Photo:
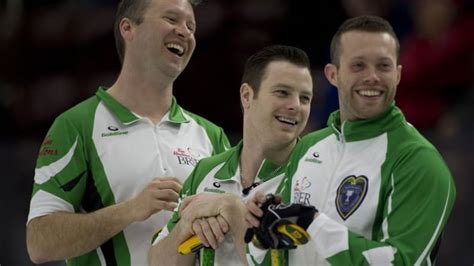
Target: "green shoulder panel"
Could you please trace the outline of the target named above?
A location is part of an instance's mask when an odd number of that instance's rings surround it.
[[[99,102],[96,97],[92,97],[87,100],[79,104],[60,115],[54,122],[47,134],[40,148],[35,171],[35,183],[33,189],[33,195],[41,189],[53,194],[69,202],[77,209],[80,205],[85,186],[87,173],[88,151],[90,143],[90,137],[92,130],[92,125],[96,108]]]
[[[377,249],[395,250],[393,259],[391,263],[395,265],[426,265],[432,250],[442,232],[454,203],[455,191],[453,180],[448,168],[437,150],[411,126],[406,124],[389,132],[388,139],[387,159],[382,167],[382,182],[379,202],[383,203],[378,208],[371,240],[349,232],[349,249],[327,259],[332,265],[369,265],[364,253]]]
[[[37,163],[33,193],[42,190],[46,191],[70,203],[74,208],[75,212],[80,212],[80,207],[89,212],[108,205],[115,204],[104,170],[92,139],[93,126],[97,108],[101,99],[96,95],[82,102],[63,113],[53,123],[41,147]],[[123,232],[119,232],[113,239],[117,263],[126,263],[131,260]],[[69,260],[67,265],[101,265],[97,254],[94,250],[82,256]],[[102,195],[108,195],[105,199]]]
[[[456,194],[455,186],[452,175],[442,157],[433,145],[429,142],[414,128],[408,125],[395,131],[389,137],[389,146],[387,164],[381,171],[387,172],[390,168],[391,173],[382,173],[392,178],[393,185],[388,187],[392,189],[383,193],[391,193],[391,200],[390,213],[384,212],[387,216],[388,226],[385,233],[388,237],[388,241],[398,248],[395,260],[396,262],[419,263],[426,263],[426,259],[430,254],[441,234],[453,207]],[[404,138],[404,142],[398,141]]]
[[[389,175],[389,189],[383,206],[382,215],[376,223],[380,225],[375,227],[371,241],[349,231],[349,249],[327,259],[332,265],[369,265],[363,253],[378,248],[392,248],[396,251],[391,262],[394,265],[427,265],[427,260],[440,236],[446,223],[454,203],[455,190],[450,173],[438,153],[426,146],[420,146],[404,156],[398,164]]]
[[[384,202],[378,208],[373,230],[372,239],[366,239],[349,231],[349,249],[332,256],[327,260],[333,265],[369,265],[364,253],[377,249],[395,250],[393,260],[390,262],[394,265],[427,265],[429,257],[441,234],[453,207],[456,193],[452,176],[447,166],[438,151],[414,128],[406,124],[390,132],[388,136],[388,144],[387,159],[382,168],[382,182],[379,202]]]

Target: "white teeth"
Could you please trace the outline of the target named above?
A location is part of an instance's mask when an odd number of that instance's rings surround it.
[[[275,117],[281,122],[287,123],[292,125],[296,125],[297,123],[297,121],[284,117],[280,116]]]
[[[181,45],[174,43],[170,43],[166,44],[166,47],[170,49],[175,49],[177,50],[179,55],[182,55],[184,53],[184,49]]]
[[[360,95],[367,96],[377,96],[381,94],[381,92],[376,90],[361,90],[358,92]]]

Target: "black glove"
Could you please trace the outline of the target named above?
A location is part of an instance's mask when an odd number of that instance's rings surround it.
[[[264,213],[260,219],[260,223],[259,227],[249,228],[246,233],[245,238],[246,243],[253,242],[255,246],[262,249],[266,249],[270,248],[275,249],[292,249],[301,244],[305,244],[308,240],[309,236],[306,231],[306,230],[313,220],[314,216],[317,211],[315,207],[296,203],[290,204],[275,204],[275,197],[268,195],[266,201],[260,206]]]

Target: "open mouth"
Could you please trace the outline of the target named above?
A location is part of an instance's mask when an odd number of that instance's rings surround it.
[[[183,56],[184,52],[184,50],[183,46],[180,45],[175,43],[170,43],[166,44],[166,47],[170,52],[175,54],[180,57]]]
[[[376,97],[382,95],[383,92],[378,90],[373,90],[367,89],[365,90],[360,90],[356,91],[358,95],[364,96],[367,97]]]
[[[286,117],[280,116],[275,116],[275,117],[279,122],[294,126],[298,124],[298,122],[297,121]]]

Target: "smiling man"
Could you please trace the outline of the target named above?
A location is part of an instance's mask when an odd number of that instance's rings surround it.
[[[186,111],[179,106],[173,96],[173,83],[187,65],[193,53],[196,43],[194,32],[196,27],[193,8],[194,2],[186,0],[122,0],[118,7],[115,26],[116,47],[123,65],[119,77],[109,89],[99,88],[97,94],[60,115],[49,130],[38,157],[27,227],[27,246],[31,260],[36,263],[65,259],[69,265],[146,265],[151,236],[156,228],[165,225],[177,203],[182,183],[200,159],[222,152],[228,148],[228,141],[222,129],[204,119]]]
[[[193,265],[197,259],[201,265],[241,265],[246,263],[243,248],[244,234],[247,228],[245,221],[245,206],[242,201],[250,197],[257,191],[268,193],[275,192],[282,179],[288,157],[305,127],[309,116],[313,85],[310,70],[309,60],[305,52],[295,47],[276,45],[267,47],[257,52],[247,60],[240,89],[240,96],[243,112],[243,139],[238,145],[221,154],[201,160],[183,186],[181,198],[185,200],[192,199],[187,207],[176,211],[166,227],[160,234],[150,252],[150,264],[155,265]],[[177,252],[179,244],[194,234],[198,235],[203,243],[208,247],[195,254],[181,255]],[[212,192],[216,194],[210,195],[202,192]]]
[[[400,109],[395,106],[394,99],[402,68],[398,63],[399,47],[398,40],[390,24],[382,18],[373,16],[363,16],[350,19],[343,23],[334,36],[331,45],[331,63],[325,66],[326,77],[338,90],[340,109],[329,116],[328,127],[307,135],[298,143],[290,157],[285,179],[280,187],[285,202],[312,204],[319,210],[307,231],[312,240],[294,250],[268,253],[261,252],[251,246],[254,263],[270,265],[274,255],[283,256],[288,265],[433,265],[442,233],[454,203],[455,191],[453,179],[448,168],[436,148],[406,121]],[[264,201],[262,195],[256,195],[248,204],[249,210],[258,217],[255,203]],[[255,226],[260,222],[250,215],[248,221]]]

